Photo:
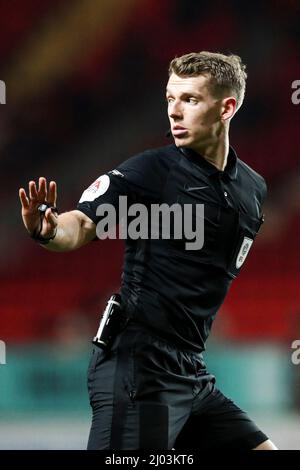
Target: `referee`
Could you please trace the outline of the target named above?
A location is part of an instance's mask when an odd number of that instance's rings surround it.
[[[94,348],[88,370],[88,388],[93,417],[87,449],[204,449],[276,450],[275,446],[246,413],[216,387],[214,376],[207,370],[203,356],[206,341],[216,314],[223,302],[233,280],[238,276],[263,220],[262,205],[266,195],[266,185],[263,178],[237,157],[229,142],[230,121],[242,104],[245,92],[246,72],[239,56],[207,52],[187,54],[171,60],[166,95],[170,125],[174,144],[162,148],[149,150],[132,157],[97,180],[83,192],[76,210],[58,215],[56,211],[56,184],[40,177],[38,187],[34,181],[29,181],[29,194],[20,188],[23,221],[29,234],[44,247],[53,251],[67,251],[77,249],[96,238],[96,227],[103,218],[98,209],[104,204],[109,204],[117,210],[120,196],[126,197],[129,206],[138,203],[148,208],[155,204],[177,205],[181,207],[204,205],[204,244],[201,249],[186,249],[186,237],[127,238],[123,276],[119,294],[122,311],[127,323],[117,334],[110,348]],[[198,222],[193,212],[193,223]]]

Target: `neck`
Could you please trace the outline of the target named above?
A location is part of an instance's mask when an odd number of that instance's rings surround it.
[[[218,170],[223,171],[227,164],[228,155],[229,151],[229,137],[228,133],[221,136],[214,140],[207,142],[203,142],[203,145],[200,145],[193,149],[202,156],[210,163],[214,165]]]

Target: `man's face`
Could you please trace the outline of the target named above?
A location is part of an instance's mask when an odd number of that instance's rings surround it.
[[[217,138],[220,129],[222,100],[213,97],[208,86],[208,76],[201,75],[194,77],[180,77],[173,73],[169,79],[167,86],[166,96],[168,104],[168,114],[171,126],[171,130],[175,143],[179,147],[187,147],[196,150],[200,150],[208,143]]]

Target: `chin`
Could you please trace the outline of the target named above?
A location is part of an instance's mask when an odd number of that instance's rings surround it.
[[[187,147],[193,145],[193,141],[191,139],[185,138],[175,138],[174,136],[174,140],[177,147]]]

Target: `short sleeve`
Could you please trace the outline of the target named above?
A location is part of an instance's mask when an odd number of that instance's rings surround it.
[[[83,212],[96,224],[99,222],[100,218],[97,214],[97,208],[103,204],[111,204],[118,212],[119,202],[119,196],[126,196],[128,199],[128,205],[136,202],[148,204],[150,202],[157,202],[160,197],[162,186],[163,172],[159,167],[159,160],[152,151],[146,151],[127,160],[114,169],[98,177],[82,194],[78,204],[77,209]]]

